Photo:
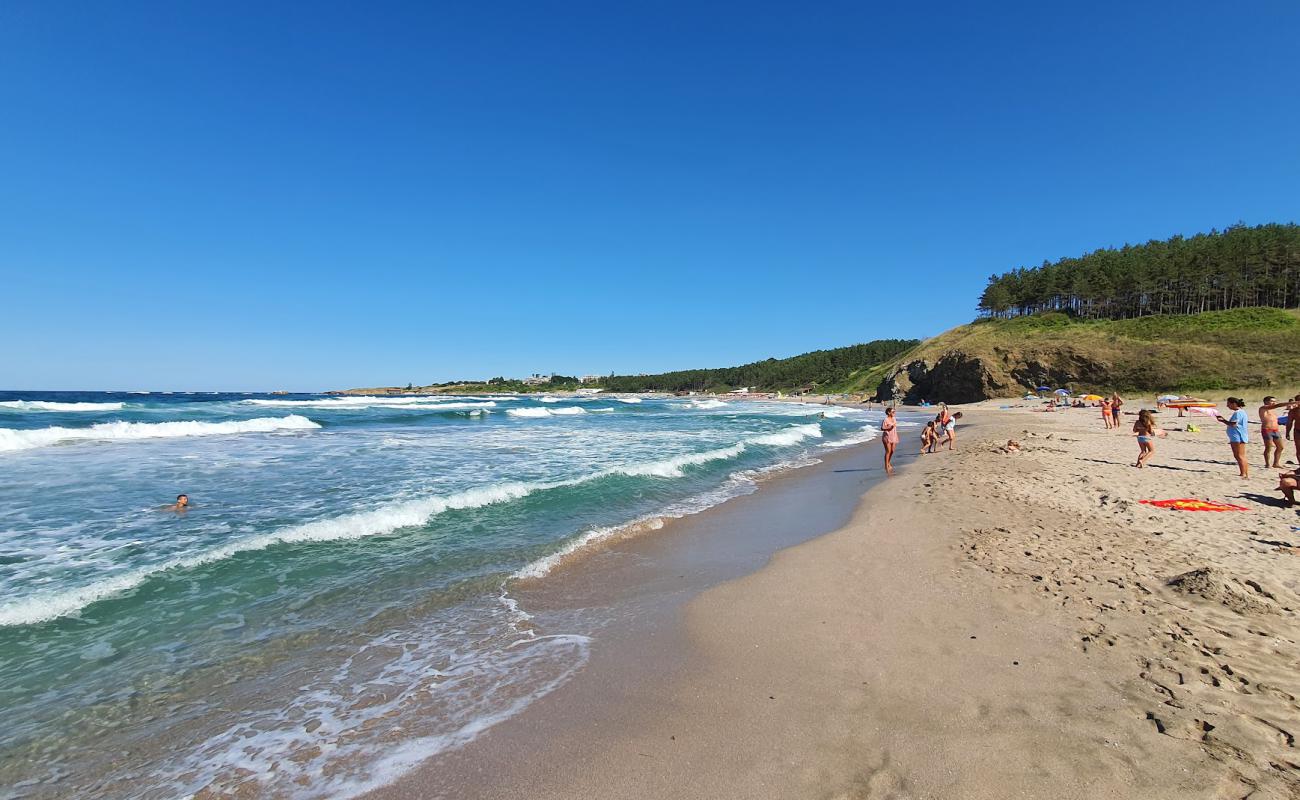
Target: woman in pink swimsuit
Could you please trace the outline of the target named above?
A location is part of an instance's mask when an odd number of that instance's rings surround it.
[[[899,442],[899,436],[894,407],[886,408],[886,416],[881,425],[882,435],[882,441],[884,448],[884,467],[887,474],[893,475],[892,459],[896,446]]]

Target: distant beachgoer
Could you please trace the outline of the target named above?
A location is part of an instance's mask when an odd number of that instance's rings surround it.
[[[881,426],[884,451],[884,467],[887,474],[893,475],[892,459],[896,445],[900,442],[894,408],[890,407],[885,410],[886,416]]]
[[[1124,403],[1123,399],[1116,392],[1111,395],[1111,412],[1113,427],[1119,428],[1121,421],[1121,408]]]
[[[1276,409],[1280,404],[1275,404],[1274,396],[1265,396],[1258,411],[1261,427],[1261,436],[1264,448],[1264,468],[1280,468],[1283,448],[1282,442],[1283,434],[1278,419]],[[1270,451],[1272,456],[1270,461]]]
[[[1139,455],[1135,466],[1142,469],[1154,453],[1154,441],[1156,436],[1166,436],[1166,432],[1156,426],[1155,420],[1151,411],[1146,408],[1138,412],[1138,418],[1133,425],[1133,432],[1136,436],[1139,446]]]
[[[1244,409],[1245,402],[1241,398],[1229,397],[1227,401],[1228,408],[1232,411],[1228,418],[1216,417],[1219,421],[1227,426],[1227,435],[1234,458],[1239,468],[1240,478],[1249,479],[1249,468],[1246,453],[1246,447],[1249,441],[1248,432],[1248,417]]]
[[[174,504],[165,507],[164,510],[168,510],[172,511],[181,512],[187,511],[189,507],[189,497],[185,494],[178,495]]]
[[[1113,427],[1111,412],[1111,404],[1109,399],[1103,399],[1100,403],[1101,415],[1105,428],[1109,430]]]

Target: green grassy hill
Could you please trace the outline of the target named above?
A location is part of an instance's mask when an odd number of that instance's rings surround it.
[[[630,392],[726,391],[741,387],[749,387],[758,391],[781,390],[797,390],[806,387],[824,391],[826,387],[836,387],[850,382],[857,376],[878,365],[889,362],[900,353],[909,350],[919,343],[915,340],[887,339],[833,349],[820,350],[780,359],[772,358],[735,367],[686,370],[659,374],[612,376],[601,380],[601,386],[609,391]]]
[[[1016,395],[1037,385],[1126,392],[1201,392],[1220,389],[1251,387],[1284,389],[1300,385],[1300,317],[1297,312],[1272,308],[1247,308],[1188,315],[1158,315],[1125,320],[1077,320],[1056,312],[1006,319],[984,319],[953,329],[925,341],[886,364],[861,371],[834,388],[841,391],[876,392],[878,396],[963,402]]]

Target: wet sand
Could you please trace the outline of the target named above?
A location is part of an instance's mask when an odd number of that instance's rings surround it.
[[[919,457],[890,480],[879,482],[880,446],[874,442],[769,483],[760,492],[626,543],[519,594],[524,605],[545,613],[604,604],[632,609],[628,624],[599,635],[589,664],[575,680],[460,750],[432,760],[374,796],[394,798],[1007,798],[1295,798],[1300,780],[1292,733],[1300,728],[1297,603],[1295,513],[1263,503],[1273,480],[1236,481],[1219,431],[1161,438],[1152,469],[1134,470],[1132,437],[1102,430],[1095,411],[1048,415],[986,404],[968,410],[958,452]],[[1207,496],[1252,507],[1234,516],[1164,511],[1136,504],[1137,498]],[[1009,437],[1022,441],[1024,453],[998,452]],[[1169,581],[1204,567],[1203,576]]]

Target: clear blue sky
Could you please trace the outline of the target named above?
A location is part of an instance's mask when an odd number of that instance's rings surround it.
[[[548,372],[607,373],[725,365],[884,337],[924,337],[970,319],[988,274],[1092,249],[1230,225],[1300,219],[1300,3],[1042,3],[471,3],[57,2],[9,0],[0,14],[0,388],[316,389]]]

